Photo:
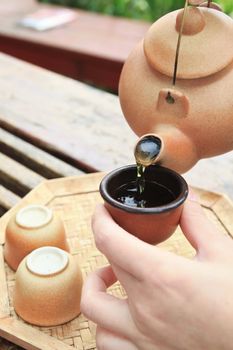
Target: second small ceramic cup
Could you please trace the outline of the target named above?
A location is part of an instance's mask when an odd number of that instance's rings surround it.
[[[64,250],[69,251],[69,247],[66,238],[64,226],[61,219],[54,214],[52,210],[45,206],[39,205],[29,205],[21,209],[14,215],[10,219],[6,228],[6,233],[4,251],[4,257],[9,266],[15,271],[22,259],[34,249],[44,246],[55,246]]]
[[[13,304],[16,311],[24,320],[32,324],[43,326],[53,326],[65,323],[76,317],[80,312],[80,305],[82,285],[82,274],[79,266],[74,256],[58,248],[52,247],[43,247],[35,250],[22,260],[18,268],[16,274],[16,281],[13,294]]]
[[[188,194],[188,185],[182,176],[172,170],[159,166],[151,166],[146,169],[145,176],[146,181],[155,182],[160,186],[167,189],[172,195],[172,200],[164,204],[149,208],[133,207],[122,203],[116,200],[115,197],[116,190],[126,184],[136,180],[137,169],[135,165],[130,165],[115,170],[105,176],[100,185],[100,192],[105,202],[105,206],[113,218],[122,228],[146,242],[152,244],[156,244],[168,239],[178,226],[184,202]],[[157,192],[150,194],[153,196],[158,196]]]

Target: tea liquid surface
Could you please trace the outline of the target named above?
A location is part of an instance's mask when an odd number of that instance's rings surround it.
[[[115,191],[114,198],[119,202],[132,207],[146,208],[150,208],[165,205],[169,203],[175,199],[174,194],[166,187],[155,182],[149,181],[145,181],[144,186],[144,190],[141,194],[138,189],[138,185],[136,180],[125,184],[120,187]]]

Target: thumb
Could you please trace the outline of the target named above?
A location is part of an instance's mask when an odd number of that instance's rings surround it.
[[[187,200],[184,206],[180,222],[180,226],[183,232],[187,239],[194,248],[198,253],[202,253],[204,254],[212,251],[213,245],[223,236],[213,223],[207,218],[203,210],[198,202],[194,200],[192,194]]]

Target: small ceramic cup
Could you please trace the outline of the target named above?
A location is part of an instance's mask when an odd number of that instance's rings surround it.
[[[11,217],[6,228],[4,255],[6,261],[13,270],[16,270],[22,259],[32,251],[37,248],[44,246],[55,246],[64,250],[69,251],[69,247],[66,238],[64,226],[61,219],[54,214],[52,210],[45,206],[35,204],[24,207]]]
[[[137,172],[136,165],[130,165],[115,170],[105,176],[100,185],[100,192],[105,202],[105,206],[113,218],[122,228],[146,242],[152,244],[157,244],[169,238],[178,226],[184,202],[188,194],[188,185],[182,176],[172,170],[159,166],[151,166],[146,168],[145,175],[146,182],[153,182],[157,183],[159,187],[169,191],[172,196],[171,200],[161,205],[147,208],[133,207],[122,203],[116,200],[116,190],[128,183],[135,181]],[[161,195],[160,191],[149,194],[155,198]]]
[[[13,295],[13,305],[17,314],[26,321],[32,324],[40,326],[53,326],[65,323],[76,317],[80,312],[80,304],[82,285],[83,281],[81,271],[74,257],[70,254],[56,247],[43,247],[35,250],[22,260],[16,272],[16,280]]]

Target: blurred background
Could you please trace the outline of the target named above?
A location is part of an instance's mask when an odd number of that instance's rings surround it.
[[[110,15],[126,17],[145,20],[148,21],[153,21],[160,17],[166,13],[175,10],[184,6],[184,0],[41,0],[41,2],[55,4],[83,9],[95,12],[105,13]],[[215,2],[221,4],[222,7],[225,13],[229,14],[233,14],[233,0],[215,0]]]
[[[184,7],[185,0],[0,0],[0,50],[4,53],[74,79],[116,94],[118,93],[118,84],[122,68],[127,57],[140,40],[144,37],[152,22],[169,12]],[[233,16],[233,0],[214,0],[219,3],[225,13]],[[60,23],[60,18],[64,19],[64,14],[69,17],[67,22]]]

